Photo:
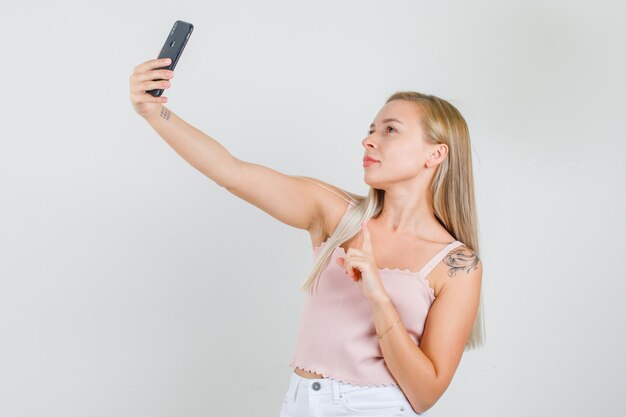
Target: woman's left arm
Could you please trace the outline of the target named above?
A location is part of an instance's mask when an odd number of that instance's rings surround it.
[[[381,337],[379,341],[386,365],[416,412],[421,413],[432,407],[443,394],[449,385],[460,361],[478,311],[479,300],[482,277],[482,263],[479,261],[470,268],[458,271],[451,277],[446,277],[447,281],[433,303],[429,311],[421,341],[419,347],[411,338],[401,320]],[[399,314],[388,296],[384,295],[372,301],[376,331],[380,335],[392,326],[399,319]]]

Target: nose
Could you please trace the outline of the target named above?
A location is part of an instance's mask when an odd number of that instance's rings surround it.
[[[367,135],[362,141],[362,145],[363,145],[365,149],[370,149],[375,147],[375,144],[373,140],[372,139],[372,135]]]

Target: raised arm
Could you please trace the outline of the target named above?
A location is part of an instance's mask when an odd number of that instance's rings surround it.
[[[346,201],[351,201],[338,188],[314,178],[288,175],[259,164],[241,160],[230,154],[226,148],[216,140],[190,125],[164,106],[162,114],[152,116],[146,119],[159,134],[179,155],[200,172],[234,195],[261,209],[283,223],[293,227],[310,231],[323,229],[324,209],[336,204],[340,197]]]
[[[155,69],[164,63],[158,60],[151,60],[137,66],[130,78],[131,84],[131,101],[135,109],[166,142],[172,148],[191,165],[206,176],[235,195],[261,209],[285,224],[312,232],[318,232],[324,229],[325,212],[334,213],[346,206],[341,200],[350,201],[349,197],[338,188],[313,178],[288,175],[258,164],[240,160],[230,154],[226,148],[216,140],[192,126],[162,104],[166,101],[166,97],[154,97],[145,91],[157,88],[167,88],[171,85],[166,81],[153,81],[159,78],[171,78],[171,71]]]

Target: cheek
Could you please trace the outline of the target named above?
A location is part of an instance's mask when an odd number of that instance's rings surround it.
[[[419,171],[421,164],[421,162],[415,150],[412,149],[408,150],[404,150],[393,157],[393,169],[398,172],[409,173],[415,173]]]

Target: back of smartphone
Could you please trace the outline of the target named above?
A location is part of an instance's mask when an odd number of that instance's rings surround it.
[[[171,63],[167,66],[161,67],[156,69],[167,69],[173,71],[193,30],[193,24],[179,20],[177,20],[174,24],[159,54],[158,59],[165,58],[171,58]],[[161,96],[164,90],[162,89],[147,90],[147,92],[156,97]],[[157,79],[156,81],[163,80],[161,79]]]

